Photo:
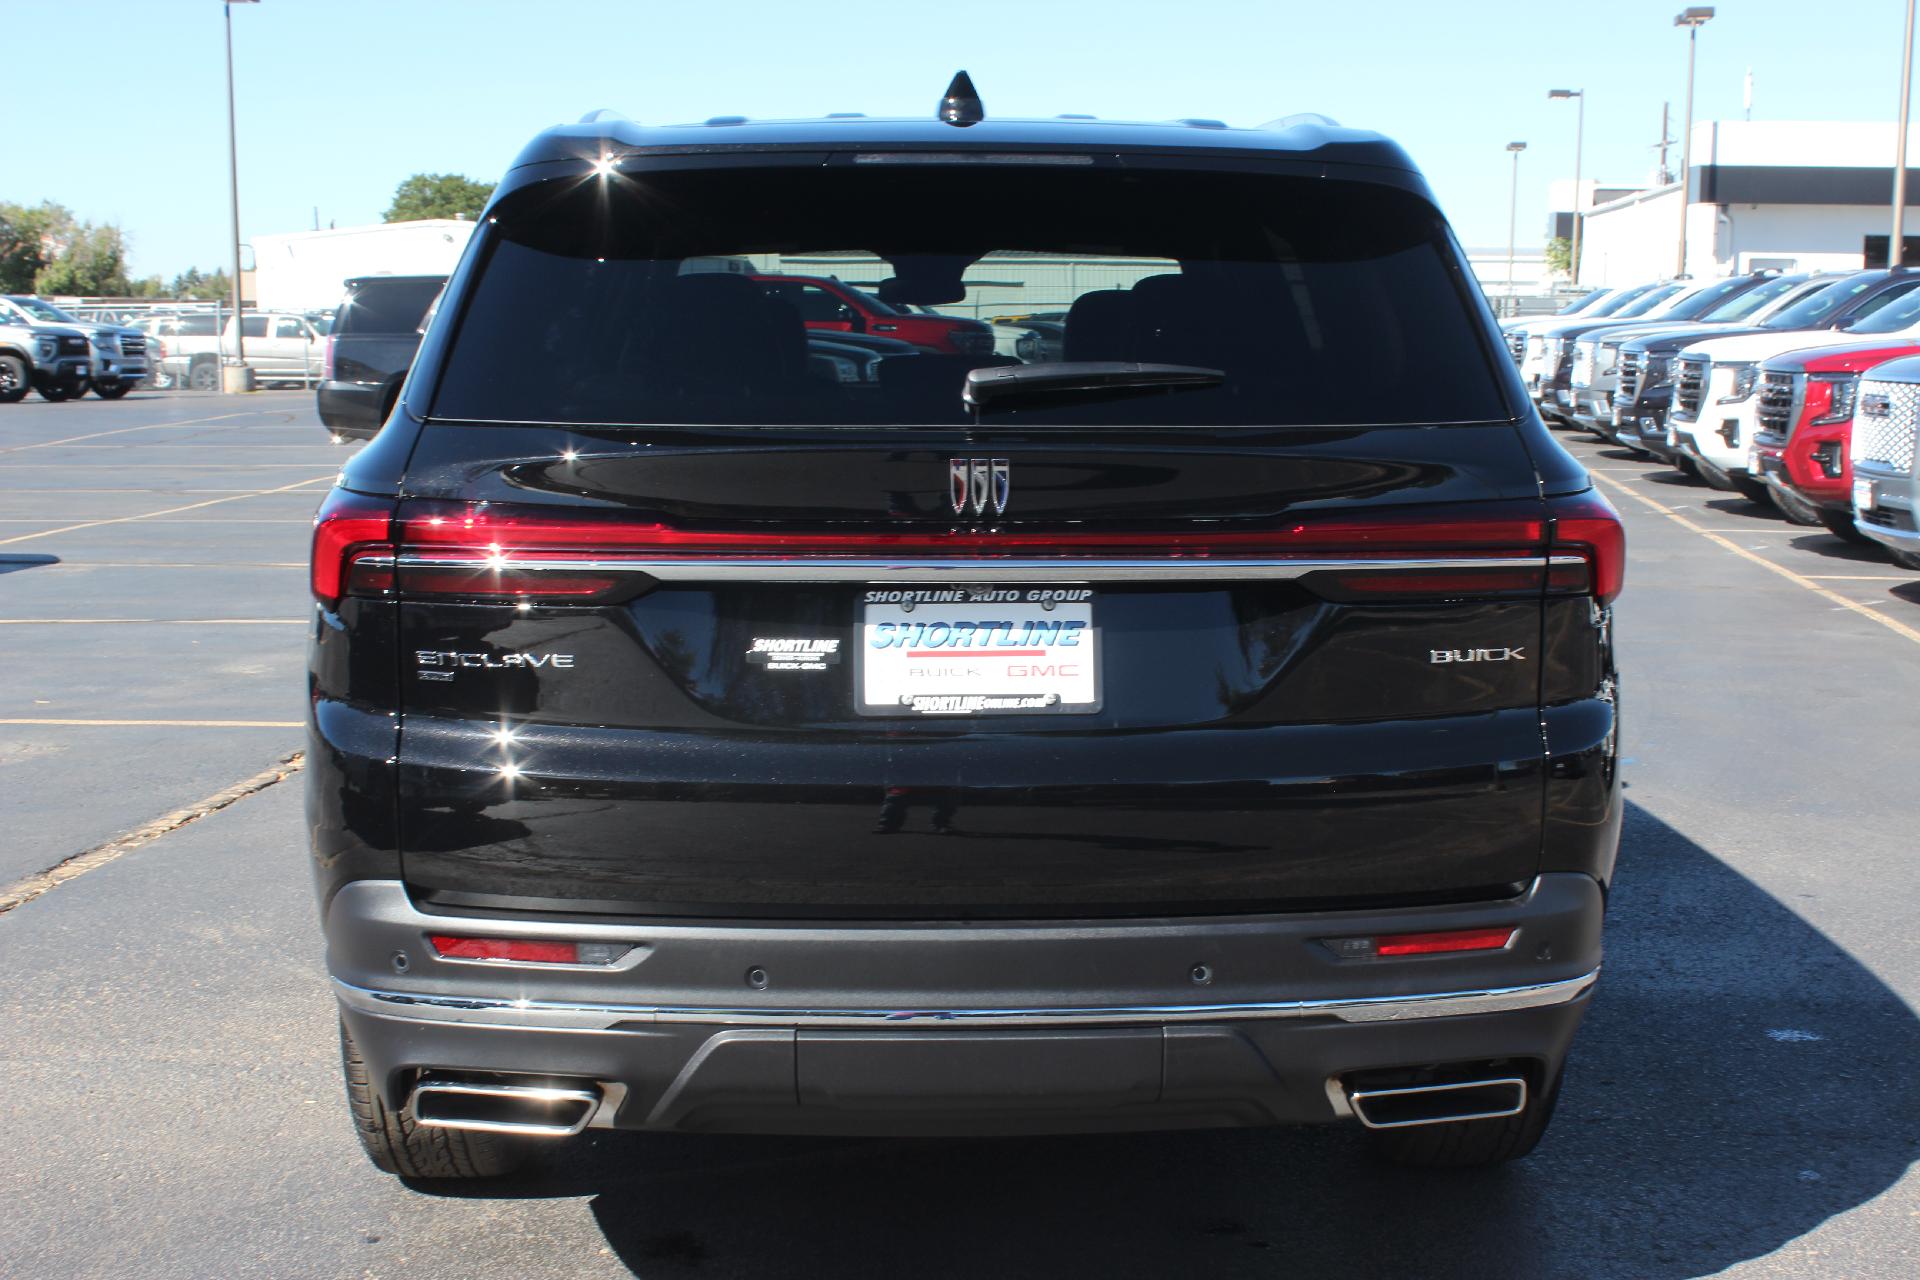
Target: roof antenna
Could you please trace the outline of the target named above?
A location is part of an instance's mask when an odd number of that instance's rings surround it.
[[[967,72],[962,69],[953,77],[940,104],[937,114],[941,121],[960,127],[966,127],[979,122],[985,118],[984,106]]]

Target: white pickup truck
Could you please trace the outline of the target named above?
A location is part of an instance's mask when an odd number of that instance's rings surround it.
[[[257,383],[314,386],[322,379],[328,320],[291,312],[248,312],[239,317],[244,363],[254,370]],[[165,354],[156,353],[163,371],[178,385],[203,390],[219,389],[221,364],[234,354],[234,318],[227,314],[224,326],[216,333],[221,318],[210,312],[187,313],[150,317],[141,324]]]

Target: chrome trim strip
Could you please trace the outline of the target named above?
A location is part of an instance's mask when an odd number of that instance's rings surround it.
[[[1326,570],[1436,570],[1557,567],[1584,564],[1579,556],[1302,559],[1203,559],[1199,558],[1077,559],[1050,557],[976,559],[940,558],[903,559],[800,557],[786,559],[745,557],[622,559],[579,558],[501,561],[486,557],[444,558],[402,555],[397,558],[369,556],[355,562],[377,567],[483,570],[511,567],[515,572],[639,572],[661,581],[911,582],[1084,583],[1098,581],[1169,581],[1291,579]]]
[[[1598,968],[1575,978],[1534,985],[1425,994],[1297,1000],[1236,1004],[1007,1009],[816,1009],[664,1006],[557,1002],[514,998],[374,990],[334,979],[337,997],[347,1009],[368,1015],[419,1021],[545,1030],[606,1031],[621,1023],[700,1024],[813,1028],[951,1025],[1024,1028],[1102,1024],[1154,1024],[1249,1019],[1331,1018],[1348,1023],[1373,1023],[1508,1012],[1568,1003],[1584,995],[1598,979]]]

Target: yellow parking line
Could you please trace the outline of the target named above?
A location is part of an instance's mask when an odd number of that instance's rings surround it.
[[[0,718],[0,725],[72,727],[184,727],[207,728],[300,728],[303,722],[295,721],[163,719]]]
[[[108,436],[140,431],[206,424],[247,415],[253,411],[244,411],[202,418],[126,427],[31,444],[8,447],[0,450],[0,454],[13,453],[56,446]]]
[[[1637,492],[1631,487],[1595,472],[1595,479],[1740,557],[1769,570],[1839,606],[1872,620],[1920,645],[1920,630],[1876,612],[1870,607],[1851,600],[1803,575],[1776,563],[1698,525],[1676,511]]]
[[[7,538],[0,538],[0,547],[62,533],[141,520],[203,508],[248,498],[287,492],[332,479],[330,475],[304,480],[275,488],[228,496],[136,515],[89,521]]]

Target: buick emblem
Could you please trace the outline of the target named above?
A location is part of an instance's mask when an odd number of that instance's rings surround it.
[[[1004,458],[952,458],[949,462],[950,504],[953,514],[978,516],[1004,514],[1010,494],[1010,462]]]

